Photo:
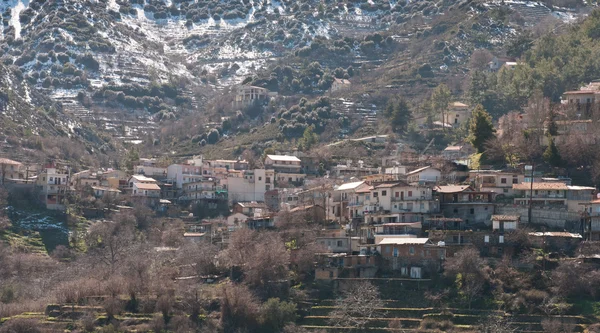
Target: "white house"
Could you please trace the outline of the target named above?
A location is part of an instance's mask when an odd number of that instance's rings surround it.
[[[167,178],[175,183],[176,189],[181,189],[185,186],[183,185],[189,183],[194,183],[199,181],[203,179],[202,171],[202,167],[186,164],[173,164],[168,166],[167,171]]]
[[[300,173],[301,169],[301,161],[298,157],[294,156],[282,155],[267,155],[264,162],[265,169],[273,169],[277,172],[288,173]]]
[[[118,197],[121,193],[121,191],[117,189],[108,187],[100,186],[92,186],[92,188],[94,192],[95,197],[100,198],[105,196],[106,195],[110,195],[116,197]]]
[[[425,166],[427,167],[420,168],[407,173],[406,175],[408,183],[425,182],[430,182],[435,183],[441,180],[441,172],[439,169],[429,166]]]
[[[136,182],[138,183],[133,183],[132,194],[132,196],[140,197],[159,198],[161,189],[160,188],[156,183],[146,183]]]
[[[255,169],[251,170],[236,171],[228,173],[227,182],[228,198],[230,202],[257,201],[264,201],[265,193],[266,192],[274,189],[275,175],[275,170]]]
[[[335,78],[330,88],[330,92],[334,92],[343,90],[348,89],[351,87],[351,83],[349,80],[345,79],[343,79]]]

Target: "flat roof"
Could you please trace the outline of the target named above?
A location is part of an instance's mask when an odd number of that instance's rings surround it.
[[[358,181],[360,182],[356,182],[346,183],[341,185],[335,190],[339,191],[350,190],[354,189],[363,184],[364,184],[364,181]]]
[[[419,244],[425,244],[430,241],[429,240],[428,238],[383,238],[377,245],[400,245]]]
[[[438,186],[434,188],[435,191],[439,193],[453,193],[462,192],[468,189],[470,189],[470,185],[445,185],[441,186]]]
[[[156,180],[152,178],[148,177],[144,176],[146,175],[141,175],[140,174],[136,175],[132,175],[131,178],[133,178],[139,181],[145,182],[143,181],[152,182],[156,182]]]
[[[301,162],[301,161],[298,157],[294,156],[286,155],[267,155],[268,158],[274,161],[290,161]]]
[[[147,190],[160,190],[160,187],[156,184],[137,183],[136,183],[135,186],[140,189]]]

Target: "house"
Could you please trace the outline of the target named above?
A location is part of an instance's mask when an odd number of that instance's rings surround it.
[[[335,78],[330,88],[330,93],[332,93],[338,91],[349,89],[351,87],[351,83],[349,80],[345,79],[344,79]]]
[[[178,198],[181,200],[183,199],[190,200],[213,199],[227,199],[227,191],[218,184],[218,180],[214,178],[205,177],[207,178],[202,178],[194,182],[184,184],[183,189],[184,195]]]
[[[447,160],[458,160],[467,158],[475,152],[475,150],[472,145],[468,144],[463,144],[459,145],[450,145],[445,148],[442,152],[442,156]]]
[[[310,205],[306,206],[299,206],[290,210],[290,213],[299,215],[303,216],[305,220],[310,222],[321,223],[325,221],[326,217],[326,213],[325,208],[319,205]]]
[[[577,233],[561,232],[532,232],[528,234],[529,238],[533,245],[540,248],[547,249],[553,249],[557,251],[564,251],[568,252],[572,251],[576,249],[583,239],[582,235]]]
[[[364,222],[368,224],[375,224],[401,222],[412,222],[423,221],[426,215],[439,212],[439,203],[433,197],[431,187],[421,185],[411,184],[401,181],[397,181],[378,184],[373,186],[370,195],[370,200],[363,205],[364,218]]]
[[[331,167],[330,177],[341,179],[347,179],[351,177],[361,177],[378,174],[382,171],[380,168],[369,167],[365,166],[363,161],[358,161],[357,165],[352,165],[352,161],[348,160],[346,164],[339,164],[335,166]]]
[[[226,187],[228,194],[229,202],[232,203],[240,201],[259,201],[261,202],[265,200],[265,193],[274,189],[275,187],[275,174],[274,170],[264,169],[256,169],[252,170],[230,170],[227,175],[226,182]],[[222,178],[221,181],[224,189],[225,187],[224,180]]]
[[[386,223],[371,225],[360,225],[360,240],[362,244],[378,244],[385,238],[415,238],[421,235],[422,231],[422,222],[395,222],[391,223]]]
[[[275,222],[273,216],[267,215],[263,215],[261,216],[249,217],[245,222],[247,228],[251,229],[252,230],[273,229],[275,226]]]
[[[501,232],[517,230],[520,223],[520,216],[516,215],[492,215],[491,219],[492,221],[492,230]]]
[[[172,181],[175,185],[177,189],[183,189],[184,185],[190,183],[194,183],[202,180],[204,176],[203,176],[201,167],[187,164],[172,164],[167,167],[167,178]]]
[[[378,255],[350,255],[343,253],[322,253],[317,255],[315,274],[315,280],[333,280],[339,277],[350,278],[374,278],[379,269],[381,262],[381,257]]]
[[[266,103],[273,97],[277,96],[277,92],[271,92],[265,88],[254,86],[242,85],[234,88],[234,99],[232,102],[232,107],[236,108],[239,107],[244,107],[258,103],[262,104]]]
[[[265,169],[272,169],[279,173],[286,173],[297,174],[301,173],[301,161],[298,157],[294,156],[282,155],[267,155],[264,162]]]
[[[11,181],[14,180],[23,179],[27,177],[24,173],[24,168],[22,163],[5,158],[0,158],[0,184],[4,184],[7,180]]]
[[[434,190],[439,200],[441,212],[445,218],[460,218],[466,225],[485,224],[490,224],[490,220],[495,211],[495,205],[493,202],[493,192],[481,191],[474,190],[470,185],[447,185],[434,187]]]
[[[339,222],[348,221],[350,217],[348,207],[349,202],[353,195],[356,190],[360,190],[361,188],[370,187],[363,181],[357,181],[343,184],[334,189],[332,197],[333,201],[332,212],[332,216]]]
[[[128,177],[127,173],[121,170],[109,169],[98,174],[101,182],[101,186],[109,187],[122,190],[128,188]]]
[[[406,175],[406,181],[409,183],[436,183],[441,180],[441,171],[438,169],[430,166],[426,166],[409,172]]]
[[[65,208],[64,202],[69,188],[69,171],[67,167],[57,167],[53,165],[47,165],[39,175],[36,181],[36,185],[40,190],[40,198],[43,204],[45,204],[46,208],[52,210],[64,210]]]
[[[522,206],[528,206],[530,198],[532,201],[532,205],[536,207],[548,207],[563,208],[569,211],[576,212],[581,210],[581,204],[589,202],[594,198],[596,190],[594,187],[574,186],[559,182],[533,182],[533,184],[529,183],[522,183],[513,185],[513,189],[517,192],[514,200],[514,204]]]
[[[464,103],[458,102],[453,102],[449,104],[448,109],[443,113],[443,117],[442,122],[446,124],[449,124],[454,127],[458,127],[469,120],[472,112],[470,107]]]
[[[196,244],[210,240],[210,237],[207,237],[206,233],[194,232],[185,232],[183,236],[184,238],[184,242],[189,243]]]
[[[132,175],[129,179],[128,181],[130,189],[131,188],[133,188],[134,184],[138,183],[151,184],[156,184],[157,182],[155,179],[141,175]]]
[[[116,198],[120,196],[121,192],[120,190],[113,188],[101,186],[91,186],[92,189],[94,193],[94,197],[101,198],[105,196],[112,196]]]
[[[351,237],[347,236],[332,236],[330,237],[316,237],[316,243],[326,249],[331,253],[352,253],[351,241]]]
[[[442,245],[436,245],[427,238],[384,238],[377,246],[378,250],[385,262],[385,266],[388,270],[395,271],[399,271],[401,275],[416,279],[420,279],[432,274],[437,273],[441,268],[443,260],[446,258],[446,248]]]
[[[267,205],[263,202],[238,202],[233,205],[232,213],[240,213],[248,216],[252,216],[265,214],[269,211]]]
[[[563,93],[562,98],[562,103],[566,104],[577,105],[578,107],[582,106],[587,107],[591,106],[591,104],[595,103],[597,96],[600,95],[600,91],[596,90],[576,90],[574,91],[567,91]]]
[[[134,182],[133,184],[131,196],[135,197],[158,198],[160,198],[161,188],[155,183]]]
[[[484,192],[490,192],[494,193],[494,196],[513,196],[517,193],[513,188],[513,184],[519,184],[526,181],[526,177],[521,171],[485,170],[471,170],[469,173],[469,181],[474,184],[474,189]]]
[[[488,70],[492,72],[496,72],[497,71],[501,68],[507,63],[511,63],[515,62],[515,58],[505,57],[500,57],[494,56],[492,60],[488,63]]]

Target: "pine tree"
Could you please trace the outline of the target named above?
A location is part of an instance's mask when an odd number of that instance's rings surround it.
[[[435,113],[435,116],[441,115],[442,123],[446,123],[445,114],[447,111],[452,97],[449,88],[444,84],[440,84],[442,85],[437,86],[433,93],[431,97],[431,104]],[[445,126],[442,127],[445,129]]]
[[[468,141],[476,148],[479,153],[483,153],[485,150],[485,143],[491,139],[495,138],[495,133],[496,131],[492,123],[492,118],[483,107],[484,106],[478,104],[473,111],[469,126],[469,132]]]
[[[400,131],[404,132],[406,129],[411,118],[411,112],[410,108],[408,104],[405,99],[400,99],[394,106],[390,121],[391,121],[392,127],[395,131]]]
[[[548,146],[544,152],[543,155],[544,161],[545,161],[552,166],[557,167],[559,167],[562,163],[562,159],[558,150],[556,146],[554,138],[550,136],[548,136],[548,140],[549,142]]]

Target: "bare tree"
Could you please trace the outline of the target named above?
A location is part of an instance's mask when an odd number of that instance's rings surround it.
[[[329,321],[332,326],[341,327],[351,327],[359,330],[364,329],[369,320],[376,318],[381,315],[382,309],[385,303],[381,300],[378,288],[368,281],[352,282],[348,288],[342,291],[335,303],[335,309],[331,312]]]
[[[460,294],[464,297],[470,309],[473,301],[480,296],[484,288],[488,278],[487,270],[487,266],[485,262],[480,256],[478,251],[473,248],[466,248],[456,253],[454,257],[449,257],[444,264],[445,274],[450,277],[456,279],[456,288]]]
[[[101,263],[109,267],[111,273],[114,273],[121,262],[133,244],[135,237],[133,229],[130,225],[110,222],[99,222],[92,225],[86,239],[88,250],[92,257]]]
[[[518,332],[517,328],[511,325],[511,322],[507,318],[495,315],[489,315],[479,326],[479,332],[484,333],[511,333]]]
[[[484,49],[476,49],[472,54],[470,60],[469,65],[472,70],[477,70],[481,71],[485,70],[488,66],[488,65],[493,58],[493,55],[488,50]]]
[[[258,320],[260,316],[260,305],[258,301],[248,288],[242,285],[225,285],[222,290],[221,301],[221,321],[224,332],[235,332],[239,329],[244,328],[251,332],[259,326]]]

